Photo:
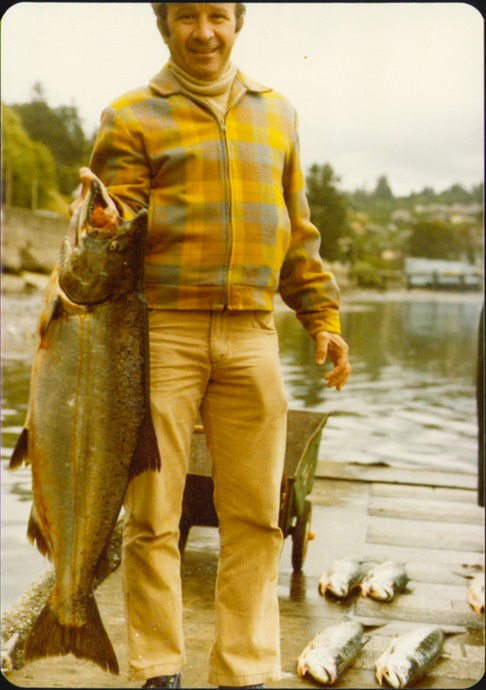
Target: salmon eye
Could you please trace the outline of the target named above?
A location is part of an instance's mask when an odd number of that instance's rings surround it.
[[[117,240],[113,240],[109,245],[108,247],[108,251],[113,252],[118,251],[120,246],[118,241]]]

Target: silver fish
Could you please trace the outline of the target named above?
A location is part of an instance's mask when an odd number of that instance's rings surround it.
[[[435,626],[424,626],[402,635],[395,636],[381,656],[375,661],[376,677],[381,686],[384,679],[392,688],[404,688],[415,682],[418,678],[428,671],[437,660],[442,652],[444,634],[441,629]]]
[[[351,558],[340,558],[335,561],[329,570],[324,571],[319,581],[319,592],[323,595],[328,591],[338,598],[343,598],[349,595],[352,589],[359,585],[362,579],[363,575],[359,561]]]
[[[39,323],[39,343],[32,369],[28,416],[10,462],[12,470],[24,463],[32,464],[34,502],[28,527],[28,537],[54,563],[56,582],[26,641],[24,655],[26,660],[72,653],[77,657],[89,659],[115,674],[119,671],[116,655],[102,622],[93,593],[95,577],[103,571],[108,547],[130,479],[148,469],[160,469],[160,458],[149,405],[147,311],[143,285],[143,272],[148,213],[144,209],[132,221],[101,224],[108,204],[107,192],[100,182],[93,181],[63,243],[58,264],[51,277]]]
[[[402,592],[405,588],[409,580],[404,564],[390,560],[374,566],[361,582],[361,591],[364,597],[368,596],[379,601],[392,601],[397,593]]]
[[[351,664],[370,637],[363,637],[363,626],[357,621],[345,621],[338,624],[330,626],[322,632],[317,634],[305,648],[298,659],[297,669],[299,677],[309,674],[316,680],[323,684],[333,684]]]
[[[476,613],[483,613],[485,606],[485,578],[484,573],[477,573],[472,579],[467,590],[467,600]]]

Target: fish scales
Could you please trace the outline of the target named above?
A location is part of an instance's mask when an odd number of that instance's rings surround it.
[[[393,600],[396,595],[404,590],[409,580],[405,566],[400,562],[389,560],[374,566],[363,579],[361,583],[361,590],[364,597],[368,596],[379,601],[389,602]]]
[[[70,653],[90,660],[115,674],[119,671],[115,653],[101,620],[93,594],[93,582],[105,565],[106,553],[130,479],[146,469],[158,470],[161,464],[149,405],[147,311],[143,288],[143,268],[148,216],[144,210],[130,222],[120,222],[107,228],[93,228],[90,224],[93,214],[106,206],[107,192],[95,179],[71,227],[71,236],[64,240],[57,266],[50,279],[39,321],[39,345],[32,368],[27,420],[11,459],[11,469],[25,462],[32,464],[33,506],[28,527],[28,536],[55,565],[56,583],[26,642],[24,654],[26,660]]]
[[[333,684],[352,663],[369,638],[363,636],[363,626],[358,621],[345,621],[338,624],[327,627],[324,631],[316,635],[299,656],[297,668],[299,677],[309,674],[316,680],[323,684]]]
[[[485,606],[485,578],[484,573],[477,573],[472,579],[467,589],[467,600],[476,613],[480,614],[484,612]]]
[[[379,658],[375,661],[376,677],[381,686],[384,679],[392,688],[404,688],[414,683],[432,667],[441,655],[443,647],[444,634],[441,629],[435,626],[423,626],[402,635],[397,635]]]
[[[319,582],[319,592],[323,595],[328,591],[338,598],[346,598],[352,590],[359,585],[363,576],[360,563],[358,560],[350,558],[341,558],[334,561],[330,569],[325,571],[321,576]]]

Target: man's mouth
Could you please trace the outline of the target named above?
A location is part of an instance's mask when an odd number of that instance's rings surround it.
[[[217,48],[212,48],[214,49],[207,50],[207,49],[203,50],[199,49],[191,49],[191,51],[194,55],[201,56],[210,56],[215,54],[217,50]]]

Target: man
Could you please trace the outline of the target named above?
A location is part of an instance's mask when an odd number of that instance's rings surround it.
[[[85,188],[95,173],[105,183],[119,213],[129,218],[144,206],[149,209],[150,234],[145,267],[146,292],[149,308],[152,412],[164,466],[160,473],[145,472],[131,483],[127,495],[122,567],[128,629],[130,678],[144,680],[146,688],[180,687],[180,672],[185,660],[183,633],[178,528],[193,427],[200,414],[211,453],[221,544],[215,603],[215,639],[211,650],[209,682],[222,687],[259,687],[280,677],[277,581],[282,538],[278,524],[279,500],[286,436],[287,399],[280,370],[278,340],[272,315],[274,293],[278,291],[316,342],[316,361],[323,364],[328,353],[335,367],[325,376],[329,385],[341,389],[349,375],[348,347],[340,335],[338,288],[331,273],[324,271],[319,255],[319,233],[310,222],[299,158],[295,111],[285,98],[247,78],[230,63],[232,49],[244,22],[245,6],[239,3],[152,3],[162,37],[170,51],[170,62],[145,86],[119,98],[104,111],[89,170],[81,171]]]

